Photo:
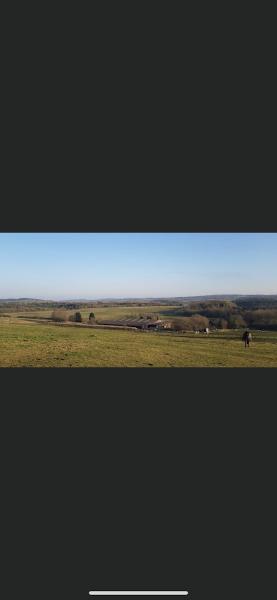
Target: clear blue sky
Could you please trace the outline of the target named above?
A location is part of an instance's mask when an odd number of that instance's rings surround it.
[[[208,233],[141,233],[48,233],[0,233],[0,298],[28,297],[58,299],[77,298],[181,296],[223,293],[277,293],[277,233],[246,234]]]

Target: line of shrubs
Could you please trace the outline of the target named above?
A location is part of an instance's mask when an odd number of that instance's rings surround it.
[[[51,318],[53,321],[58,322],[68,322],[66,321],[79,323],[84,322],[84,320],[80,312],[78,311],[73,313],[66,310],[60,309],[55,309],[52,313]],[[95,322],[95,316],[93,312],[91,312],[88,319],[89,322]]]

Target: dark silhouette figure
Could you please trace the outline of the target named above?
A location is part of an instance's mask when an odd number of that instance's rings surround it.
[[[243,335],[242,340],[243,340],[245,344],[245,348],[250,346],[250,341],[252,340],[252,336],[250,332],[246,331],[245,331]]]

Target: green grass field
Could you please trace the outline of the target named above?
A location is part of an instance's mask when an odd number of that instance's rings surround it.
[[[166,316],[166,311],[172,310],[176,307],[170,305],[156,306],[151,305],[147,306],[134,306],[118,306],[96,307],[86,308],[80,311],[84,319],[87,319],[91,311],[93,311],[97,320],[114,319],[114,320],[123,318],[128,316],[133,317],[152,313]],[[38,310],[11,312],[10,314],[11,318],[19,316],[29,316],[41,318],[49,318],[54,310],[42,309]],[[1,318],[1,312],[0,314],[0,320]]]
[[[253,342],[249,349],[245,349],[241,339],[241,331],[212,332],[209,336],[203,335],[158,332],[120,331],[55,325],[47,322],[43,324],[24,320],[24,313],[16,313],[8,317],[0,316],[0,367],[277,367],[277,332],[253,332]],[[149,306],[146,311],[139,307],[113,307],[94,310],[97,318],[118,318],[122,316],[149,313]],[[50,316],[51,312],[41,311],[32,314],[38,316]],[[163,313],[152,306],[151,311]],[[83,311],[83,316],[87,316],[90,311]]]

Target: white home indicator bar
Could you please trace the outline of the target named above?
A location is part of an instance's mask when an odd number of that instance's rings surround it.
[[[172,595],[177,596],[186,596],[188,595],[188,591],[91,591],[90,590],[89,595],[114,596],[121,595],[146,596],[146,595],[153,596],[159,595],[170,596]]]

